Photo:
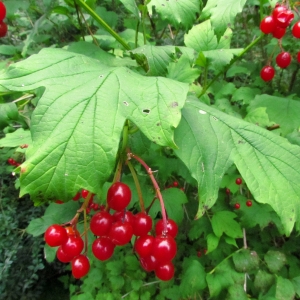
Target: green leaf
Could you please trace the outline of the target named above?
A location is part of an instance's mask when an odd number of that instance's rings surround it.
[[[290,144],[284,139],[268,131],[244,121],[225,114],[200,102],[189,99],[184,107],[182,120],[175,132],[175,140],[179,148],[175,152],[181,160],[185,163],[191,174],[198,182],[199,196],[199,210],[196,217],[202,216],[206,210],[213,206],[218,196],[218,190],[223,176],[227,169],[234,163],[242,176],[256,201],[269,204],[280,217],[286,234],[290,234],[295,224],[299,228],[300,212],[299,206],[300,194],[300,169],[296,166],[300,166],[300,147]]]
[[[266,272],[267,271],[259,270],[258,271],[256,275],[255,274],[254,285],[255,289],[264,293],[274,284],[275,280],[275,276]]]
[[[227,244],[235,246],[237,249],[238,247],[238,246],[235,239],[227,236],[225,236],[224,239]]]
[[[295,292],[294,287],[292,283],[289,279],[284,278],[280,276],[277,276],[276,285],[276,293],[275,295],[276,299],[281,300],[293,300],[295,296]]]
[[[215,7],[211,8],[211,20],[215,30],[215,31],[219,37],[220,36],[225,32],[228,27],[231,28],[234,26],[234,22],[236,15],[242,11],[244,6],[247,1],[245,0],[218,0],[220,1],[215,1],[213,2],[217,5]]]
[[[50,263],[54,261],[56,257],[56,252],[58,247],[51,247],[47,244],[45,244],[44,247],[44,257],[46,260],[46,261]]]
[[[71,199],[81,187],[95,193],[100,193],[102,184],[106,181],[114,166],[124,122],[128,119],[135,123],[149,139],[161,145],[175,146],[173,139],[173,131],[180,120],[180,109],[184,103],[188,89],[187,85],[164,78],[156,77],[144,77],[125,68],[112,68],[85,56],[57,49],[44,49],[40,53],[12,66],[0,76],[0,85],[8,89],[21,91],[35,89],[41,86],[45,86],[45,91],[33,114],[31,127],[33,142],[33,146],[27,149],[27,159],[21,167],[24,171],[21,175],[21,196],[29,192],[36,203],[42,202],[46,199]]]
[[[251,251],[248,249],[243,249],[233,255],[233,260],[235,267],[235,268],[238,272],[247,273],[253,272],[253,271],[258,269],[259,265],[259,258],[256,252],[255,251]]]
[[[300,276],[293,278],[292,281],[291,281],[294,287],[294,289],[297,295],[300,296]]]
[[[191,228],[188,233],[188,236],[190,240],[195,240],[199,238],[203,233],[205,238],[206,237],[208,233],[212,231],[211,224],[208,218],[207,218],[204,217],[197,220],[194,220],[191,225],[192,225]]]
[[[12,56],[16,54],[17,52],[17,47],[10,45],[0,45],[0,54],[5,55]]]
[[[299,119],[300,111],[300,102],[289,98],[283,97],[278,97],[266,95],[257,95],[248,108],[248,112],[251,112],[256,109],[260,107],[266,107],[266,112],[268,115],[270,120],[280,125],[280,131],[285,137],[289,133],[293,132],[296,128],[297,130],[300,126],[300,117]]]
[[[209,253],[215,250],[218,246],[220,238],[215,235],[216,234],[211,233],[207,235],[207,253]]]
[[[243,300],[247,300],[249,299],[243,287],[243,285],[237,284],[233,285],[228,288],[228,293],[226,299],[227,300],[238,300],[236,299]]]
[[[261,127],[266,127],[274,125],[275,123],[270,121],[269,118],[269,117],[266,111],[266,107],[257,107],[257,108],[251,111],[245,116],[244,120],[248,122],[252,123]]]
[[[286,264],[286,258],[285,254],[279,251],[270,250],[265,254],[264,259],[267,265],[270,272],[274,273],[278,273],[282,267]]]
[[[198,294],[199,290],[203,290],[207,286],[205,278],[206,274],[204,268],[199,262],[199,261],[193,259],[188,262],[188,265],[183,272],[182,277],[180,284],[180,292],[183,297],[188,297],[186,296],[192,297]]]
[[[148,5],[149,11],[152,11],[152,7],[155,6],[155,10],[159,13],[162,19],[165,20],[177,28],[181,25],[186,29],[191,27],[196,18],[196,13],[199,13],[200,9],[200,0],[186,0],[178,1],[172,0],[168,1],[160,0],[152,0]]]
[[[244,104],[249,104],[252,102],[256,95],[257,95],[261,92],[259,91],[261,90],[248,87],[240,87],[233,92],[232,97],[232,101],[240,101]]]
[[[22,128],[20,128],[15,131],[11,133],[7,133],[5,137],[1,139],[0,140],[0,147],[17,147],[24,144],[31,144],[32,140],[31,139],[31,135],[29,130],[25,130]]]
[[[213,230],[215,234],[217,237],[221,237],[223,233],[227,234],[229,237],[236,238],[241,238],[243,235],[242,230],[238,222],[234,220],[237,216],[235,213],[228,211],[219,211],[214,214],[211,221]]]
[[[128,11],[129,11],[138,19],[140,19],[140,15],[139,10],[136,4],[135,0],[120,0]]]
[[[0,130],[1,130],[11,123],[13,121],[18,119],[18,111],[17,107],[15,103],[7,103],[3,104],[0,104]],[[0,87],[0,91],[1,91],[5,92],[5,88],[1,90],[1,85]]]

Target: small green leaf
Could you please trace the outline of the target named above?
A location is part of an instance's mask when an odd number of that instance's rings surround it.
[[[259,270],[255,276],[254,283],[255,290],[256,289],[261,292],[264,293],[269,290],[270,287],[274,284],[275,280],[275,276],[266,272],[267,271]]]
[[[274,273],[278,273],[282,267],[286,264],[286,258],[285,254],[279,251],[270,250],[265,254],[264,259],[267,265],[270,272]]]
[[[294,287],[294,289],[297,295],[300,296],[300,276],[293,278],[292,281],[291,281]]]
[[[233,255],[233,260],[235,267],[235,269],[239,272],[246,273],[250,273],[258,269],[259,265],[259,258],[256,252],[255,251],[251,251],[248,249],[243,249]]]
[[[212,227],[214,232],[217,237],[221,237],[223,233],[227,234],[229,237],[236,238],[241,238],[243,235],[242,230],[239,223],[238,222],[234,220],[237,216],[235,213],[227,211],[219,211],[213,215],[211,222],[212,222]]]
[[[227,236],[225,236],[224,239],[227,244],[235,246],[237,249],[238,247],[238,246],[235,239]]]
[[[120,0],[128,11],[129,11],[138,19],[140,19],[140,15],[139,10],[136,4],[135,0]]]
[[[47,244],[45,244],[44,247],[44,257],[46,260],[46,261],[50,263],[54,261],[56,257],[57,248],[59,247],[51,247]]]
[[[245,116],[244,120],[248,122],[252,123],[261,127],[266,127],[274,125],[275,123],[270,121],[268,114],[266,112],[266,107],[257,107],[256,109],[252,110]]]
[[[133,279],[129,282],[131,283],[131,288],[132,286],[133,290],[137,291],[142,287],[143,283],[143,281],[138,279]]]
[[[18,119],[19,115],[18,116],[18,111],[17,107],[15,103],[7,103],[3,104],[0,104],[0,131],[12,122]],[[7,90],[5,89],[1,89],[1,85],[0,87],[0,90],[3,91],[4,92]]]
[[[284,278],[280,276],[277,276],[276,285],[276,295],[275,295],[277,300],[293,300],[295,296],[295,292],[294,287],[292,283],[289,279]]]
[[[260,92],[260,90],[258,89],[247,87],[240,87],[233,92],[231,101],[240,101],[244,104],[250,104],[254,99]]]
[[[15,131],[11,133],[7,133],[5,137],[1,139],[0,140],[0,147],[17,147],[21,145],[26,144],[28,145],[31,144],[32,140],[31,139],[31,134],[29,130],[25,130],[22,128],[20,128]]]
[[[220,238],[215,235],[216,234],[211,233],[207,235],[207,253],[209,253],[215,250],[218,246]]]
[[[188,233],[188,236],[190,240],[195,240],[199,238],[202,234],[206,237],[209,232],[212,232],[211,224],[208,218],[203,217],[203,218],[198,219],[193,221],[191,225],[191,228]]]
[[[247,300],[249,299],[244,289],[243,285],[237,284],[233,285],[228,288],[228,293],[226,299],[227,300],[238,300],[236,299],[243,300]]]

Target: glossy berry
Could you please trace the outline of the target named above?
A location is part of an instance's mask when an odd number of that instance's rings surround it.
[[[179,185],[180,184],[176,181],[173,182],[173,187],[178,187]]]
[[[5,22],[1,21],[0,24],[0,38],[2,38],[2,37],[6,36],[7,32],[7,26]]]
[[[160,280],[167,281],[172,279],[174,275],[174,264],[173,266],[172,262],[167,262],[165,263],[159,264],[155,269],[155,274]]]
[[[143,235],[137,239],[135,243],[134,248],[137,254],[141,257],[146,257],[151,255],[154,241],[155,238],[153,236],[147,235]]]
[[[7,161],[9,165],[15,166],[17,163],[13,158],[8,158],[8,160]]]
[[[260,75],[263,80],[267,82],[268,81],[272,80],[275,74],[275,69],[271,66],[266,66],[261,70]]]
[[[91,218],[90,225],[90,229],[94,235],[99,236],[104,236],[108,235],[109,232],[114,220],[112,215],[105,211],[102,211],[97,213]]]
[[[143,212],[142,212],[135,214],[135,218],[133,224],[133,234],[137,236],[140,236],[147,235],[147,234],[152,228],[152,219],[150,216]]]
[[[292,29],[292,33],[295,38],[300,38],[300,21],[297,21],[294,25]]]
[[[247,200],[246,202],[246,206],[251,207],[252,205],[252,201],[251,200]]]
[[[65,229],[67,233],[68,236],[80,236],[80,234],[78,230],[74,227],[70,226],[66,226],[68,227],[65,227]]]
[[[122,210],[124,211],[117,211],[112,215],[114,220],[114,222],[121,221],[123,223],[127,222],[131,224],[133,227],[133,225],[135,218],[135,217],[131,211],[126,211]]]
[[[112,224],[108,236],[115,245],[119,245],[119,246],[127,244],[131,239],[133,235],[133,229],[131,224],[127,222],[124,223],[120,221],[115,222],[117,223]]]
[[[107,260],[108,259],[112,256],[114,251],[115,245],[108,237],[99,237],[93,242],[92,247],[92,251],[95,257],[100,260],[103,261]]]
[[[175,257],[177,250],[177,246],[175,241],[174,238],[169,235],[158,235],[160,236],[156,236],[154,242],[152,250],[152,254],[158,261],[162,262],[166,262],[170,261]]]
[[[131,191],[129,187],[125,184],[121,182],[115,182],[109,189],[107,195],[107,202],[109,207],[114,210],[119,211],[120,211],[126,208],[130,202],[131,198]]]
[[[78,201],[79,200],[81,196],[80,192],[79,192],[71,199],[74,201]]]
[[[229,188],[225,188],[227,189],[225,191],[227,195],[230,195],[231,192]]]
[[[86,275],[89,271],[90,267],[89,259],[84,255],[78,255],[72,260],[71,265],[72,273],[73,277],[77,279],[81,278]]]
[[[167,232],[164,232],[164,224],[162,219],[158,221],[155,226],[155,231],[156,235],[167,234],[173,237],[174,239],[177,235],[178,231],[178,227],[175,221],[171,219],[168,219],[167,222]]]
[[[62,249],[65,254],[72,257],[78,256],[82,251],[84,247],[84,243],[81,237],[77,236],[69,236],[66,242],[62,244]]]
[[[273,16],[268,16],[266,17],[261,21],[260,25],[260,29],[263,33],[267,34],[272,33],[275,28],[276,27],[275,22],[273,18]]]
[[[289,66],[291,62],[291,56],[289,52],[281,52],[281,53],[277,55],[276,60],[277,65],[281,68],[285,68]]]
[[[72,262],[70,261],[74,258],[71,256],[66,255],[62,249],[61,245],[57,250],[56,255],[57,258],[60,262],[65,263]]]
[[[157,266],[158,266],[158,262],[156,258],[152,255],[149,256],[140,258],[140,263],[143,269],[148,272],[154,271]]]
[[[241,178],[237,178],[235,182],[237,185],[241,185],[242,183],[242,179]]]
[[[240,209],[240,205],[241,204],[237,203],[234,205],[235,209]]]
[[[44,235],[45,242],[51,247],[61,246],[59,245],[61,245],[67,241],[68,237],[67,233],[64,227],[63,227],[59,225],[55,224],[48,227]]]
[[[294,16],[293,12],[287,9],[286,7],[282,6],[277,6],[273,11],[272,15],[277,26],[284,27],[282,28],[287,28],[290,24],[294,18]]]
[[[1,0],[0,3],[0,21],[3,21],[6,16],[6,8],[3,2]]]
[[[286,29],[281,27],[276,26],[272,33],[273,37],[279,39],[280,39],[285,35],[286,31]]]

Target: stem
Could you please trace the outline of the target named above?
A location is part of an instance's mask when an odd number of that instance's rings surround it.
[[[103,19],[99,16],[82,0],[75,0],[76,3],[91,15],[94,20],[96,21],[109,33],[127,50],[131,50],[130,46],[108,25]]]
[[[142,8],[142,25],[143,31],[144,45],[146,45],[146,33],[145,20],[147,12],[147,7],[145,3],[146,2],[145,0]]]
[[[232,59],[230,63],[226,66],[224,70],[219,72],[205,88],[203,88],[203,89],[199,97],[199,98],[204,95],[210,86],[224,73],[226,73],[229,68],[237,61],[242,58],[242,56],[246,53],[262,39],[265,35],[266,34],[263,34],[257,38],[251,43],[239,54]]]
[[[127,161],[127,164],[133,177],[137,191],[139,199],[139,204],[142,212],[145,212],[144,202],[143,200],[142,193],[138,178],[135,170],[130,161]]]
[[[166,212],[163,199],[161,194],[160,189],[155,178],[154,179],[153,173],[150,167],[139,157],[130,152],[128,152],[128,159],[134,158],[135,159],[145,168],[149,176],[156,191],[156,195],[160,202],[161,207],[161,211],[163,220],[164,228],[164,232],[167,232],[167,219]]]
[[[244,249],[247,249],[249,247],[247,245],[246,232],[245,228],[243,228],[243,239]]]
[[[87,232],[88,234],[87,222],[87,218],[86,209],[84,209],[84,233],[85,245],[84,254],[87,254],[88,248],[88,237]]]

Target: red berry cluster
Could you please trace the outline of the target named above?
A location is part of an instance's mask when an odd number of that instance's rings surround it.
[[[3,20],[5,19],[6,15],[6,8],[3,2],[0,1],[0,38],[5,36],[7,32],[7,26],[5,22]]]
[[[12,158],[8,158],[7,162],[9,165],[17,167],[20,166],[20,163],[19,163]]]
[[[286,32],[286,30],[294,19],[294,13],[286,6],[282,4],[276,4],[276,5],[271,15],[266,17],[261,21],[260,26],[261,31],[266,34],[272,34],[274,38],[282,39]],[[281,53],[276,56],[276,62],[277,66],[283,69],[288,67],[291,63],[292,57],[290,53],[283,50],[280,42]],[[268,65],[263,67],[260,73],[261,78],[265,81],[271,81],[275,75],[275,69],[270,65]],[[300,38],[300,21],[297,21],[294,25],[292,29],[292,33],[295,38]],[[298,52],[297,57],[297,61],[300,62],[300,52]]]
[[[175,222],[170,219],[165,222],[162,220],[158,221],[155,227],[155,236],[148,233],[152,230],[152,219],[147,213],[141,212],[134,214],[126,209],[131,200],[131,190],[127,185],[121,182],[115,182],[109,189],[107,195],[107,207],[105,208],[94,203],[91,196],[86,209],[100,210],[93,215],[90,221],[90,230],[96,237],[92,245],[92,252],[96,258],[102,261],[109,259],[112,255],[116,246],[123,246],[130,242],[133,236],[137,237],[133,248],[140,258],[141,266],[147,271],[155,271],[156,276],[162,280],[170,280],[174,274],[174,267],[171,261],[176,256],[177,248],[174,238],[177,234],[178,228]],[[84,248],[84,242],[76,228],[76,222],[71,226],[63,227],[59,225],[52,225],[45,231],[45,240],[48,245],[52,247],[59,246],[57,253],[57,258],[62,262],[71,262],[72,268],[72,273],[75,278],[80,278],[84,276],[88,273],[90,266],[87,256],[81,253]],[[84,199],[88,196],[89,192],[83,189],[81,195]],[[76,201],[79,199],[81,194],[77,194],[72,200]],[[112,215],[109,211],[111,209],[115,211]]]
[[[253,206],[252,205],[252,201],[251,200],[247,200],[246,202],[246,206],[249,207]],[[235,203],[234,207],[236,208],[234,209],[240,209],[240,204],[239,203]]]

